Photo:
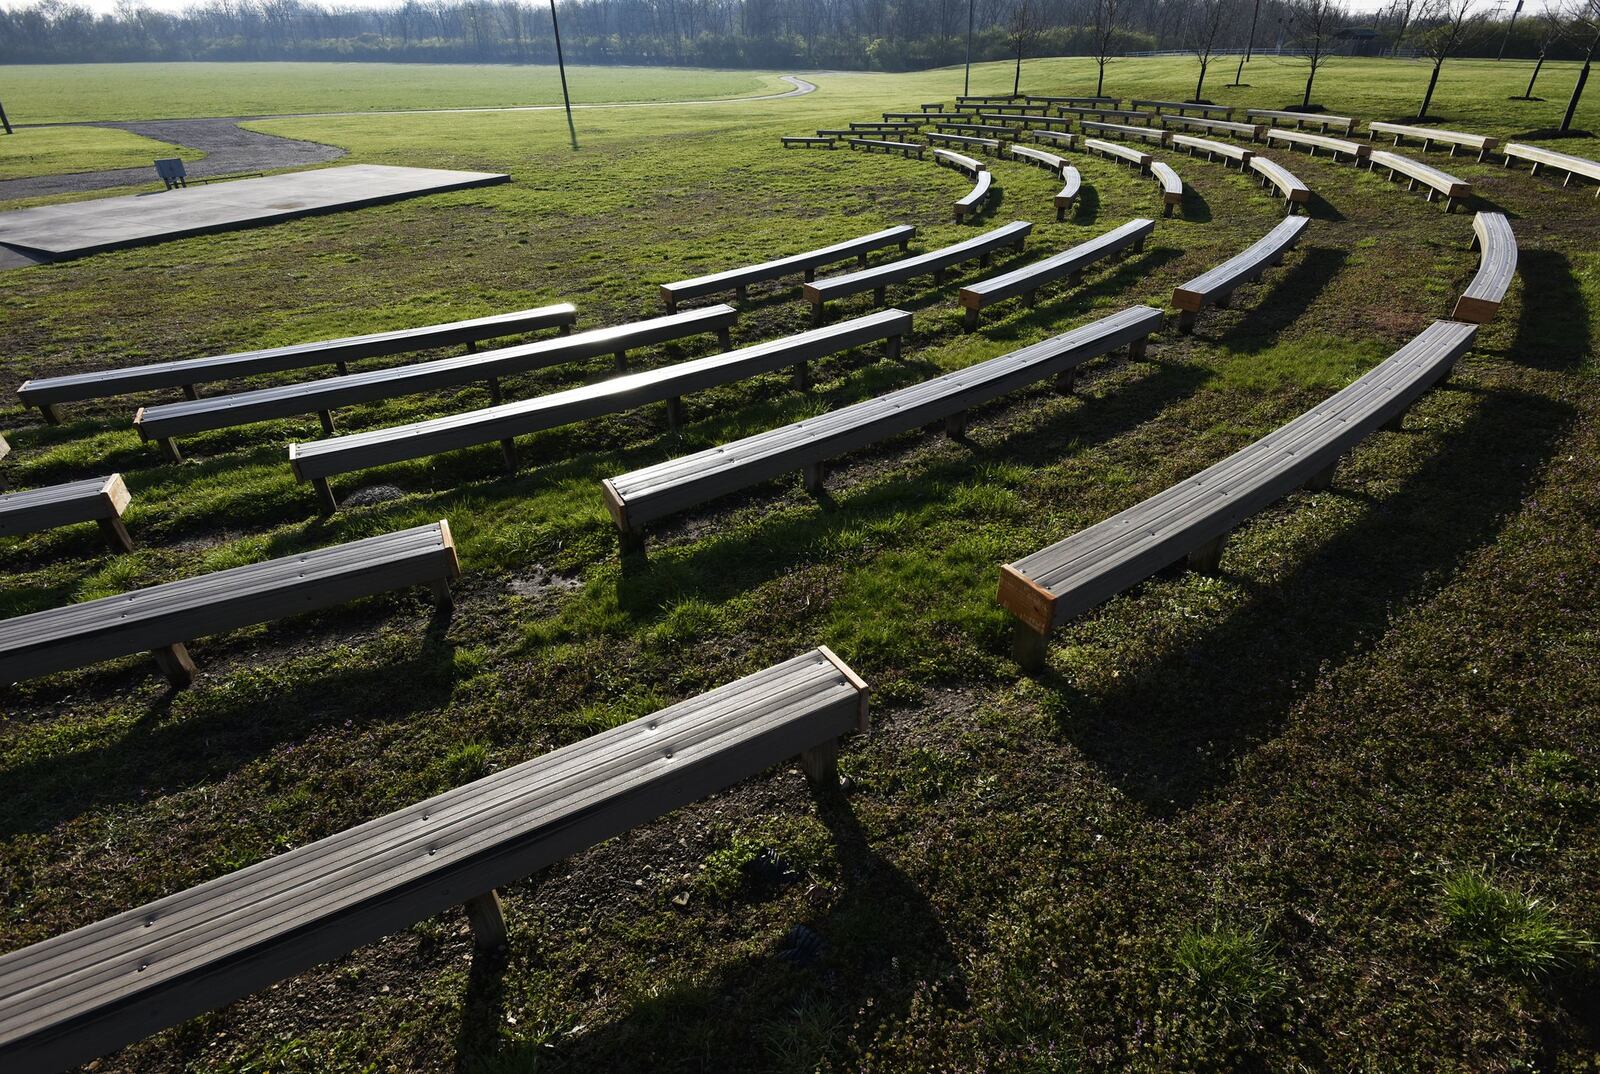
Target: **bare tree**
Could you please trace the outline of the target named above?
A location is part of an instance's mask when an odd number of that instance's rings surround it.
[[[1396,54],[1404,41],[1410,28],[1413,17],[1423,0],[1392,0],[1385,12],[1386,17],[1395,23],[1390,55]]]
[[[1020,95],[1020,77],[1022,61],[1027,48],[1036,41],[1043,29],[1039,0],[1015,0],[1007,25],[1008,42],[1015,57],[1015,70],[1013,95]]]
[[[1126,17],[1124,0],[1093,0],[1094,4],[1091,45],[1098,72],[1096,96],[1103,96],[1105,69],[1110,59],[1115,40]]]
[[[1195,54],[1199,65],[1198,77],[1193,99],[1198,102],[1202,99],[1203,87],[1209,66],[1219,39],[1234,13],[1234,0],[1197,0],[1190,9],[1186,34],[1189,50]]]
[[[1600,0],[1574,0],[1568,10],[1569,33],[1583,41],[1583,62],[1559,130],[1563,132],[1569,131],[1590,73],[1593,55],[1600,42]]]
[[[1338,45],[1338,33],[1349,22],[1349,13],[1342,0],[1290,0],[1286,28],[1299,53],[1296,59],[1307,66],[1308,72],[1301,107],[1310,108],[1315,76],[1335,56]]]
[[[1535,84],[1551,46],[1559,39],[1564,29],[1564,25],[1558,9],[1552,5],[1548,5],[1537,15],[1531,17],[1530,21],[1538,27],[1538,48],[1535,64],[1522,100],[1532,100]]]
[[[1256,31],[1259,18],[1262,0],[1254,0],[1246,47],[1240,58],[1233,86],[1242,86],[1242,73],[1244,65],[1249,61],[1254,48]]]
[[[1419,121],[1425,119],[1443,66],[1450,57],[1481,35],[1487,18],[1486,12],[1475,9],[1476,0],[1428,0],[1427,5],[1419,15],[1413,33],[1413,38],[1419,50],[1431,60],[1432,67],[1427,87],[1416,117]]]

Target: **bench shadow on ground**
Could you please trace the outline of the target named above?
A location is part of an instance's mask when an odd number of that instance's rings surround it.
[[[300,742],[319,729],[346,722],[352,726],[403,719],[411,713],[443,705],[451,696],[458,673],[454,663],[454,643],[445,638],[436,619],[410,658],[352,671],[335,668],[263,698],[198,688],[195,714],[171,720],[172,692],[163,693],[126,732],[70,754],[22,762],[0,772],[0,838],[41,832],[90,811],[146,799],[223,777],[281,745]],[[147,663],[104,677],[76,691],[126,690],[150,672]],[[226,644],[195,654],[203,673],[216,667],[228,648]]]
[[[1338,222],[1346,220],[1346,216],[1316,190],[1310,190],[1308,201],[1303,206],[1305,214],[1315,220]]]
[[[1300,258],[1286,271],[1269,270],[1254,286],[1254,300],[1226,330],[1213,337],[1206,330],[1208,314],[1202,314],[1196,323],[1195,338],[1238,353],[1255,353],[1269,348],[1286,329],[1303,319],[1307,305],[1321,293],[1345,265],[1350,256],[1347,250],[1332,247],[1315,246],[1303,249]]]
[[[836,791],[812,791],[819,818],[832,834],[841,887],[827,910],[815,918],[794,921],[821,939],[816,949],[779,934],[766,952],[729,960],[712,975],[674,981],[669,975],[655,994],[636,1000],[617,1020],[574,1038],[559,1038],[552,1045],[505,1041],[505,956],[476,957],[469,978],[457,1040],[456,1070],[462,1074],[486,1074],[543,1069],[550,1063],[563,1069],[620,1071],[676,1069],[683,1056],[694,1055],[696,1070],[741,1070],[753,1055],[773,1054],[775,1037],[790,1043],[791,1057],[810,1070],[846,1032],[871,1040],[875,1027],[900,1019],[931,981],[941,1002],[960,1009],[968,1003],[965,978],[938,914],[915,883],[872,848],[846,796]],[[806,1038],[780,1036],[797,1018],[797,1010],[808,1004],[822,1008],[824,1030]]]
[[[1229,778],[1238,757],[1277,732],[1298,698],[1316,681],[1324,665],[1337,665],[1383,635],[1393,611],[1428,599],[1448,581],[1453,566],[1496,539],[1507,517],[1523,501],[1543,462],[1578,417],[1572,406],[1537,395],[1510,391],[1482,395],[1465,426],[1441,438],[1439,450],[1391,495],[1373,501],[1350,489],[1342,474],[1328,495],[1354,496],[1367,501],[1363,517],[1307,554],[1303,565],[1279,582],[1258,586],[1233,578],[1248,591],[1240,606],[1215,625],[1160,655],[1108,692],[1089,694],[1051,671],[1042,680],[1059,696],[1059,729],[1123,791],[1155,815],[1171,815],[1186,809]],[[1070,643],[1071,627],[1056,644]],[[1230,575],[1226,553],[1221,574]]]
[[[1067,222],[1082,224],[1092,224],[1098,220],[1100,205],[1100,197],[1096,187],[1085,181],[1081,185]]]
[[[1177,206],[1174,215],[1185,221],[1193,223],[1210,223],[1214,218],[1209,202],[1194,188],[1186,183],[1184,187],[1181,204]]]
[[[1521,278],[1520,315],[1517,321],[1509,358],[1519,364],[1550,371],[1569,371],[1581,365],[1588,355],[1591,333],[1587,300],[1566,254],[1546,249],[1523,249],[1518,256],[1518,274]]]

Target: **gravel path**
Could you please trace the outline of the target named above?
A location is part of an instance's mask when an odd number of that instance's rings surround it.
[[[561,105],[425,109],[394,111],[304,113],[241,117],[174,119],[84,124],[124,129],[159,141],[206,152],[204,159],[185,163],[187,175],[199,178],[255,172],[326,162],[347,155],[343,148],[245,130],[240,122],[279,118],[311,118],[327,116],[557,111]],[[153,166],[13,179],[0,181],[0,201],[156,183]],[[781,77],[795,88],[782,93],[699,101],[574,104],[574,110],[744,103],[801,96],[815,91],[817,87],[804,79],[786,75]]]

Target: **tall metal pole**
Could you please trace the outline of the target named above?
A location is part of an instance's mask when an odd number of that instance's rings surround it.
[[[550,0],[550,10],[562,90],[572,149],[576,151],[579,147],[574,124],[570,99],[565,71],[555,0]]]
[[[1512,35],[1517,17],[1523,6],[1523,0],[1517,0],[1509,20],[1507,29],[1502,41],[1496,59],[1502,61],[1509,39]]]
[[[974,8],[975,0],[969,0],[969,16],[966,43],[966,52],[964,86],[963,96],[970,95],[970,75],[971,55],[974,20]]]

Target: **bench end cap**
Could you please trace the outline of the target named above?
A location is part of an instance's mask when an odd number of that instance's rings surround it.
[[[825,645],[819,645],[818,650],[859,693],[859,711],[857,729],[860,733],[870,732],[870,720],[869,703],[871,688],[864,680],[829,647]]]

